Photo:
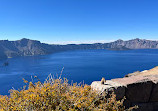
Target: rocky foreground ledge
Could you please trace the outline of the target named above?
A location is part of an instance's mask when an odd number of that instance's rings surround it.
[[[105,91],[106,93],[110,93],[113,91],[114,91],[118,100],[121,99],[126,98],[124,103],[126,107],[130,107],[133,106],[138,105],[139,109],[138,107],[137,111],[158,111],[158,67],[155,67],[155,68],[148,70],[147,70],[140,72],[138,71],[127,75],[123,78],[118,78],[110,80],[105,80],[107,81],[103,84],[101,84],[101,81],[96,81],[92,82],[91,86],[92,88],[101,92]]]

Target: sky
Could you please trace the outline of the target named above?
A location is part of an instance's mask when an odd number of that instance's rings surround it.
[[[35,40],[39,40],[42,42],[54,44],[82,43],[108,42],[110,42],[119,39],[127,40],[137,38],[154,40],[158,40],[158,0],[0,0],[0,40],[6,39],[11,40],[18,40],[22,38],[27,38]]]

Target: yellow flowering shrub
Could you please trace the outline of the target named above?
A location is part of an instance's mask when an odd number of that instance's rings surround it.
[[[44,83],[39,82],[35,83],[30,82],[28,83],[28,81],[24,80],[24,82],[28,84],[28,87],[29,88],[24,88],[21,90],[11,90],[9,96],[0,96],[0,110],[3,111],[54,111],[92,111],[90,110],[97,111],[124,111],[123,101],[117,101],[115,96],[113,93],[110,98],[106,98],[105,94],[100,94],[96,91],[91,89],[92,88],[88,85],[79,85],[75,83],[71,85],[69,84],[67,79],[60,79],[62,78],[57,79],[53,79],[49,77]]]

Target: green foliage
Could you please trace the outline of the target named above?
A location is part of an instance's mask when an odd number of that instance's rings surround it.
[[[71,85],[69,84],[67,79],[63,79],[59,78],[60,79],[53,79],[50,75],[49,78],[43,83],[39,82],[35,83],[29,82],[25,80],[23,81],[29,85],[27,89],[17,90],[11,90],[10,92],[10,96],[0,96],[0,110],[5,111],[24,111],[22,110],[31,111],[60,111],[58,110],[65,111],[92,111],[90,110],[97,111],[124,111],[123,101],[117,101],[115,96],[113,93],[110,98],[106,98],[106,94],[100,94],[96,91],[91,89],[92,88],[88,85],[79,85],[75,83]]]

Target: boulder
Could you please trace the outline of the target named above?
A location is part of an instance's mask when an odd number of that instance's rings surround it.
[[[126,87],[125,91],[126,89],[125,93],[126,91],[125,95],[127,100],[128,99],[131,102],[148,102],[150,98],[150,96],[152,89],[153,82],[149,79],[147,77],[141,76],[130,76],[132,77],[122,78],[116,79],[112,79],[112,81],[119,83],[125,86]]]
[[[112,91],[114,91],[116,95],[117,99],[121,99],[125,96],[126,100],[125,98],[124,104],[126,108],[136,105],[138,105],[139,108],[135,111],[158,111],[158,67],[155,67],[155,68],[148,70],[144,70],[146,71],[132,73],[123,78],[118,78],[110,80],[107,80],[105,84],[101,84],[100,81],[96,81],[91,84],[91,87],[101,92],[105,91],[106,93],[111,94]]]
[[[153,87],[152,94],[151,92],[150,102],[154,102],[158,101],[158,84],[154,84]]]
[[[107,80],[105,84],[101,84],[101,82],[99,81],[94,81],[91,85],[92,89],[99,91],[101,94],[104,90],[107,94],[111,94],[112,91],[113,93],[113,90],[116,95],[116,99],[122,99],[125,95],[125,87],[120,84],[119,83],[108,80]]]
[[[152,84],[154,84],[150,81],[146,81],[144,82],[140,82],[133,84],[131,84],[127,85],[126,92],[125,96],[126,94],[126,99],[127,99],[131,102],[148,102],[150,98],[150,96],[152,89]]]
[[[153,82],[154,83],[152,89],[150,100],[150,102],[158,102],[158,76],[156,75],[151,76],[149,77]]]

